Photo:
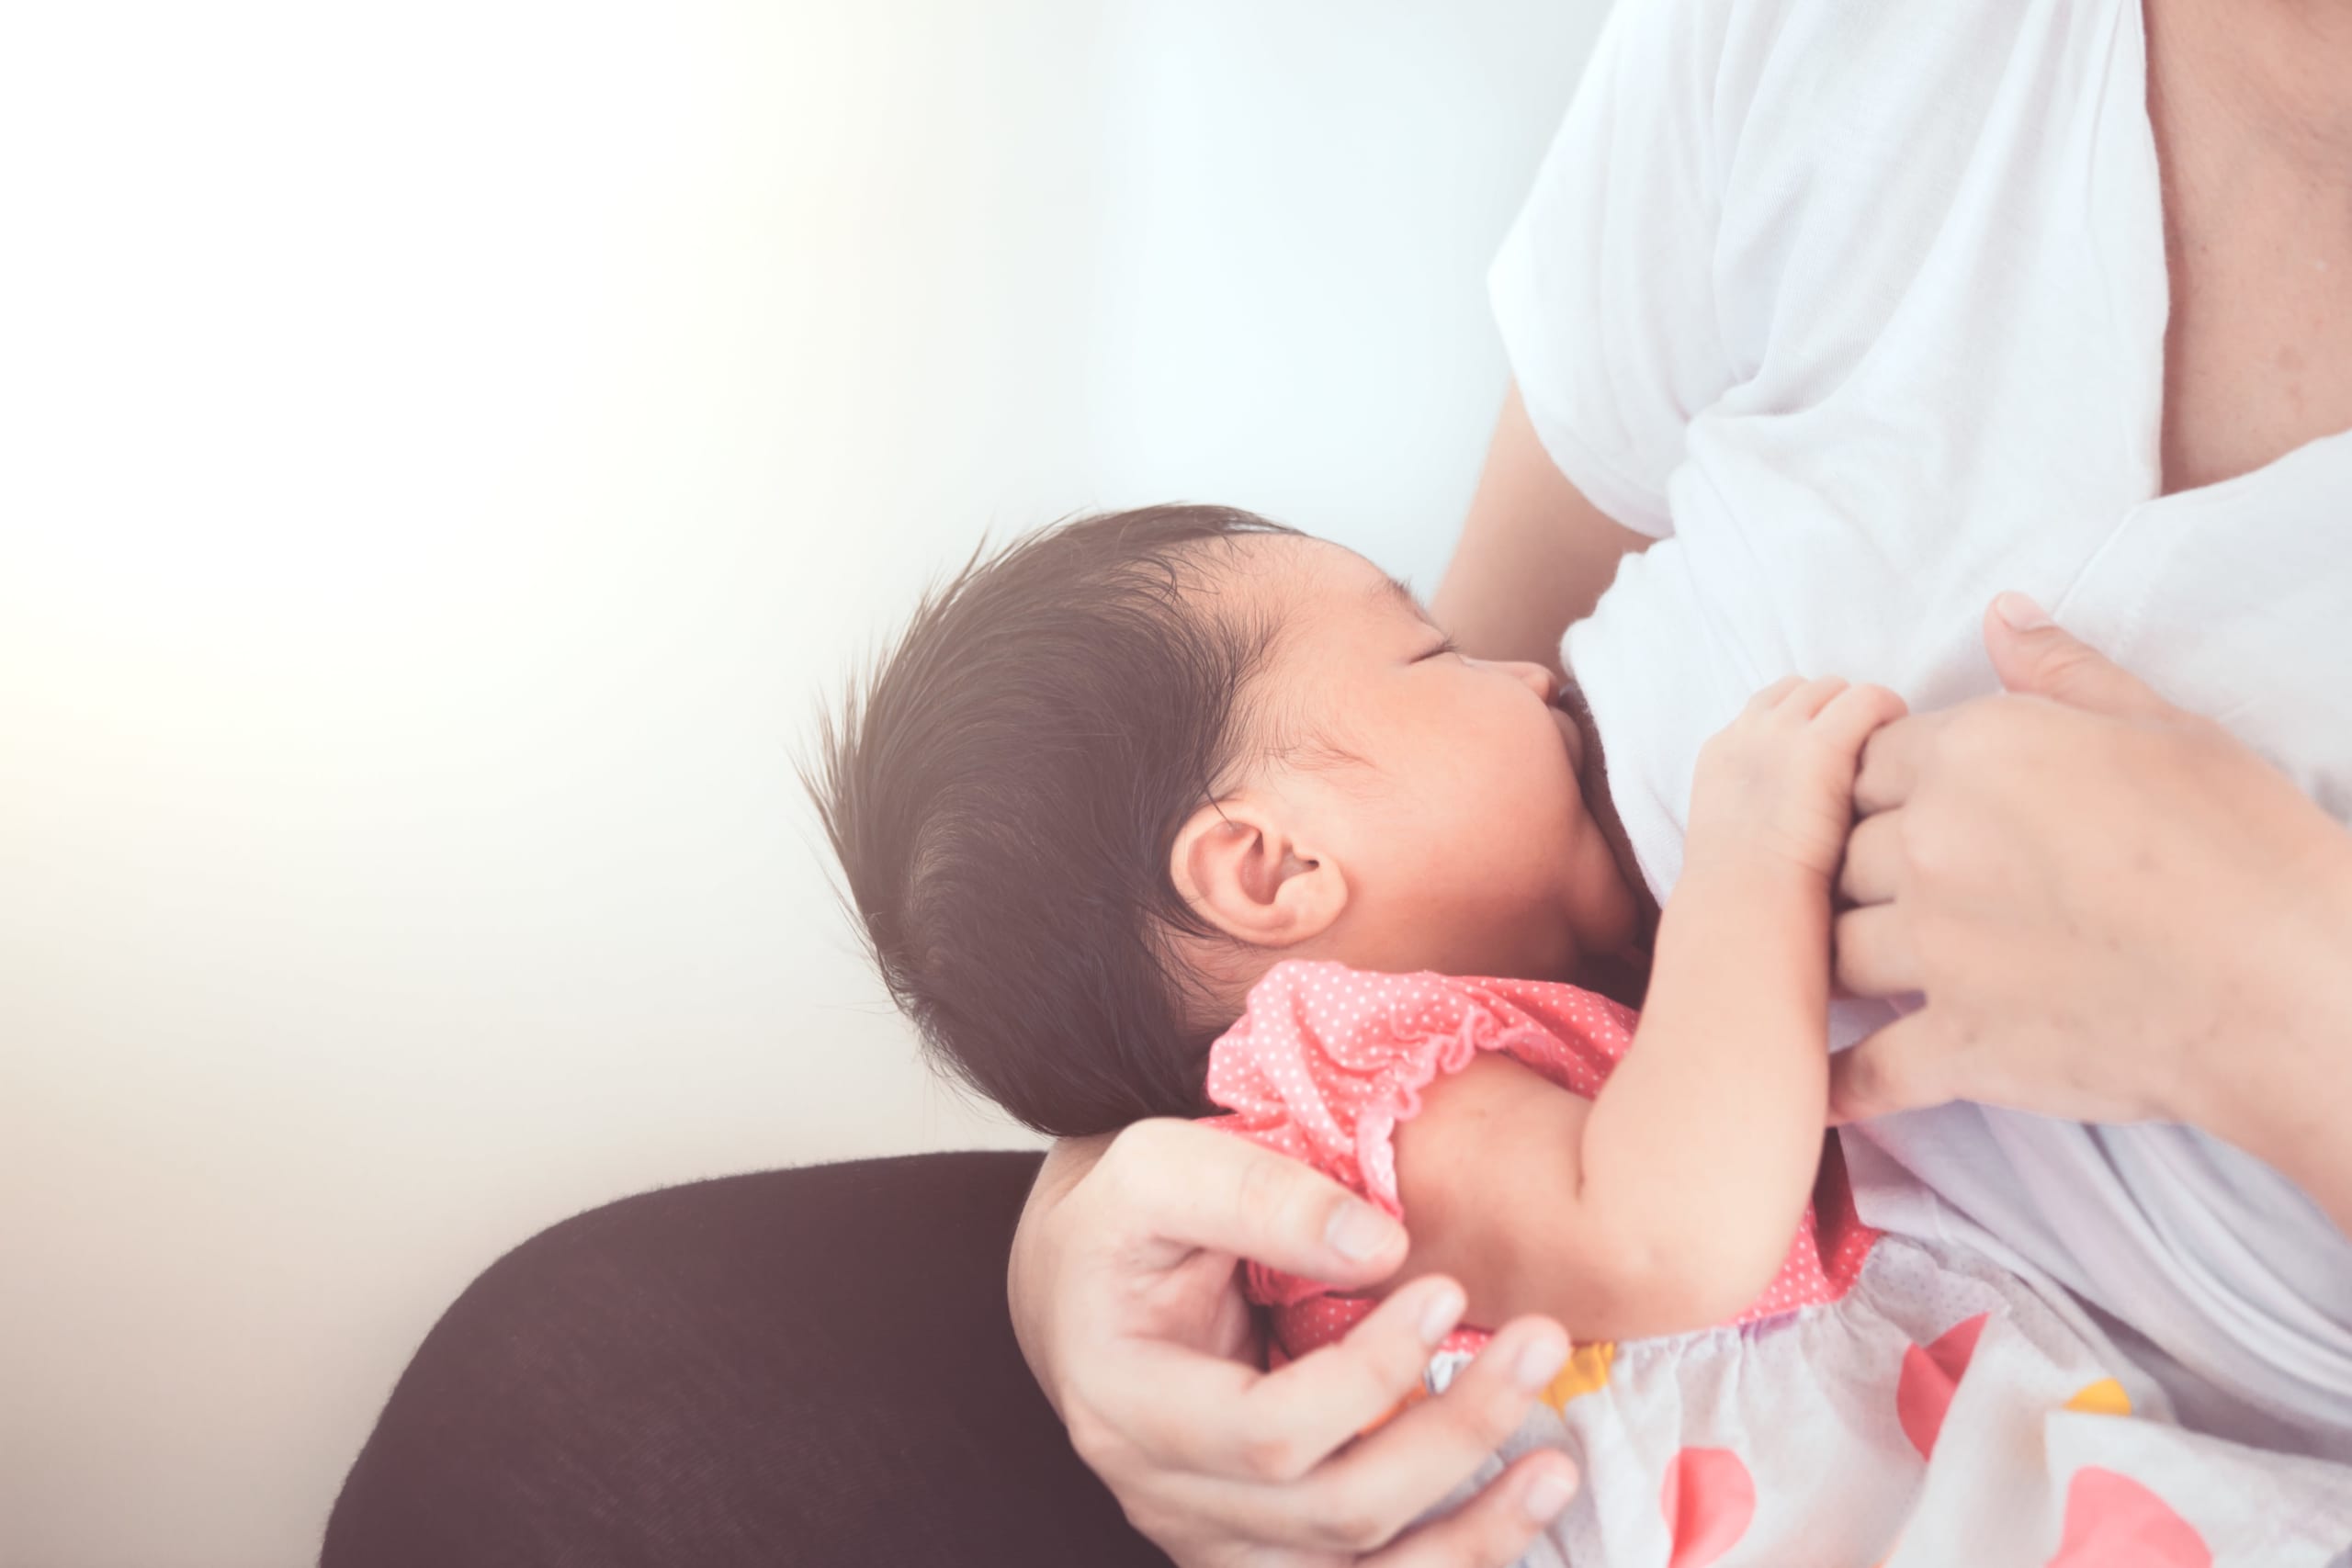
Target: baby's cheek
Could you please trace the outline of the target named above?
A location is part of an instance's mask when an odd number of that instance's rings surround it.
[[[1527,761],[1532,794],[1539,798],[1531,806],[1530,821],[1540,821],[1547,837],[1557,843],[1574,840],[1588,816],[1579,784],[1564,753],[1537,755]]]
[[[1511,829],[1498,836],[1515,868],[1512,879],[1535,895],[1556,897],[1566,868],[1574,862],[1587,823],[1581,798],[1572,779],[1548,776],[1532,771],[1520,776],[1508,809]]]

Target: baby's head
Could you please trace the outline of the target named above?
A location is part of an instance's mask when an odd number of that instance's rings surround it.
[[[1104,1132],[1146,1116],[1202,1114],[1207,1045],[1238,1016],[1249,985],[1283,958],[1332,959],[1366,969],[1563,979],[1635,936],[1634,903],[1577,786],[1583,744],[1542,666],[1469,660],[1454,651],[1407,590],[1353,552],[1227,508],[1169,505],[1088,518],[1039,533],[969,567],[922,604],[890,658],[824,736],[813,791],[885,983],[956,1073],[1033,1126],[1059,1135]]]

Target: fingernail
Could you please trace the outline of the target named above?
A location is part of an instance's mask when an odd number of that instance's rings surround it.
[[[1370,1259],[1388,1246],[1396,1231],[1395,1224],[1378,1210],[1351,1199],[1335,1209],[1327,1224],[1326,1241],[1335,1251],[1351,1261],[1362,1262]]]
[[[1442,1341],[1458,1321],[1464,1307],[1464,1298],[1458,1289],[1449,1286],[1435,1291],[1422,1308],[1417,1329],[1424,1343],[1433,1348]]]
[[[1530,1517],[1537,1523],[1548,1523],[1559,1515],[1575,1497],[1577,1487],[1574,1478],[1547,1471],[1529,1486],[1523,1497],[1523,1507]]]
[[[1512,1377],[1521,1389],[1531,1392],[1540,1390],[1550,1383],[1566,1362],[1569,1348],[1557,1337],[1546,1336],[1522,1348],[1512,1366]]]
[[[2007,591],[1997,595],[1994,602],[1994,610],[2012,629],[2023,631],[2039,629],[2052,625],[2051,617],[2029,596],[2015,591]]]

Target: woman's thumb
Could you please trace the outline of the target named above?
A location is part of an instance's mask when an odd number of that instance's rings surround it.
[[[2162,717],[2177,711],[2143,682],[2054,624],[2034,601],[2017,592],[1996,595],[1985,616],[1984,632],[1986,648],[2004,687],[2011,692],[2042,696],[2075,707],[2118,716]]]

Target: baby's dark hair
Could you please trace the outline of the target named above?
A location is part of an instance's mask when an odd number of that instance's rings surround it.
[[[1238,509],[1173,504],[1083,517],[1032,535],[971,563],[922,603],[892,654],[821,729],[819,762],[805,773],[877,969],[936,1061],[1032,1127],[1057,1136],[1107,1132],[1146,1116],[1204,1114],[1205,1054],[1216,1032],[1187,1023],[1193,992],[1171,953],[1172,934],[1215,935],[1177,893],[1168,865],[1176,833],[1239,756],[1243,694],[1274,641],[1270,618],[1202,603],[1219,542],[1295,532]]]

